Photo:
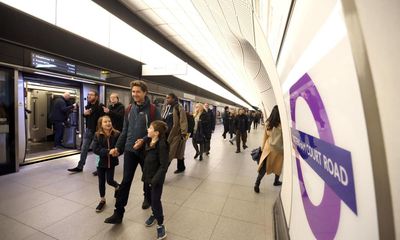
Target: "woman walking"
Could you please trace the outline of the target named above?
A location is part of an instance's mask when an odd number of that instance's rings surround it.
[[[267,174],[275,173],[275,180],[273,184],[274,186],[278,186],[283,183],[278,180],[282,170],[283,160],[283,144],[282,131],[280,117],[278,107],[279,106],[275,105],[272,111],[270,116],[267,120],[263,143],[263,147],[258,168],[258,176],[255,183],[254,190],[258,194],[260,190],[259,188],[262,178]]]
[[[193,115],[195,122],[195,123],[192,136],[192,143],[196,151],[196,153],[194,157],[196,159],[198,156],[200,161],[204,160],[203,159],[203,155],[202,155],[205,149],[206,134],[208,131],[210,127],[210,121],[207,113],[205,112],[203,104],[199,103],[198,102],[195,106],[195,111]]]

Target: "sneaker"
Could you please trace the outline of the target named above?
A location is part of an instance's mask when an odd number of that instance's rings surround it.
[[[93,172],[92,173],[93,176],[98,176],[97,170]]]
[[[145,226],[148,227],[149,227],[153,226],[156,222],[156,217],[155,219],[154,215],[151,215],[145,222]]]
[[[236,153],[240,153],[240,150],[236,150],[235,154]]]
[[[254,187],[254,191],[257,193],[261,192],[260,191],[260,190],[259,186],[255,185]]]
[[[248,148],[248,146],[246,145],[244,145],[243,148],[244,149]]]
[[[143,203],[142,204],[142,209],[148,209],[150,206],[150,204],[147,199],[144,199]]]
[[[203,156],[201,154],[199,160],[200,161],[202,161],[203,160]]]
[[[96,212],[100,212],[104,210],[104,205],[105,207],[106,202],[102,200],[101,202],[100,200],[100,202],[96,208]]]
[[[82,169],[81,169],[77,167],[73,168],[67,170],[71,172],[77,172],[75,173],[82,172]]]
[[[167,236],[166,231],[166,227],[165,229],[164,225],[160,225],[162,226],[158,226],[157,229],[157,240],[161,240],[166,238]]]
[[[106,218],[104,222],[110,224],[120,224],[122,221],[122,217],[123,219],[122,215],[119,214],[115,212],[114,211],[113,215],[108,218]]]
[[[200,154],[198,153],[196,153],[194,157],[195,160]]]

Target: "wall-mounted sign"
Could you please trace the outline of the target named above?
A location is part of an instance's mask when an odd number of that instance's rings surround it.
[[[100,80],[105,80],[107,74],[101,70],[80,65],[65,61],[51,56],[33,52],[31,54],[31,66],[35,68],[55,72],[61,73],[65,73],[70,75],[74,75],[82,77],[95,79]]]

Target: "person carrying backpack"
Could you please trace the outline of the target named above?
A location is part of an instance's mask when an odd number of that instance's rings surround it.
[[[109,151],[112,156],[118,156],[124,153],[123,179],[120,186],[116,199],[114,214],[110,218],[105,219],[105,223],[118,224],[122,222],[126,204],[127,204],[130,190],[133,179],[137,167],[139,164],[143,172],[144,151],[142,147],[143,143],[143,139],[147,134],[147,129],[152,121],[157,120],[161,120],[160,112],[156,109],[155,105],[150,103],[150,100],[147,96],[148,91],[147,86],[144,81],[136,80],[131,83],[131,90],[134,103],[129,106],[125,115],[124,126],[119,138],[114,148]],[[149,199],[145,197],[142,206],[143,210],[150,207]],[[142,140],[140,144],[135,145],[136,142]]]
[[[174,158],[177,158],[177,170],[174,172],[175,174],[183,172],[185,170],[184,157],[187,135],[188,124],[185,111],[182,106],[179,104],[177,96],[173,93],[169,93],[166,97],[166,104],[162,111],[162,117],[163,121],[167,124],[168,128],[166,133],[167,141],[169,145],[169,159],[170,163]]]

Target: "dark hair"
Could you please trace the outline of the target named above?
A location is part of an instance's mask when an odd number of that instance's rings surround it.
[[[98,92],[94,90],[90,90],[87,92],[93,92],[97,98],[98,95]]]
[[[229,109],[229,108],[230,107],[226,106],[224,107],[225,111]]]
[[[154,130],[154,131],[158,131],[159,133],[159,138],[165,137],[165,134],[168,128],[167,124],[163,121],[159,120],[156,120],[154,121],[149,125],[153,126]]]
[[[130,83],[131,91],[133,87],[136,86],[140,87],[142,91],[147,93],[148,91],[148,90],[147,86],[145,82],[141,80],[137,80],[133,81]]]
[[[267,120],[268,123],[267,130],[271,130],[274,127],[278,127],[281,123],[278,107],[276,104],[273,108],[271,113],[268,119]]]
[[[178,99],[178,97],[173,93],[169,93],[168,96],[169,96],[175,100],[176,102]]]

